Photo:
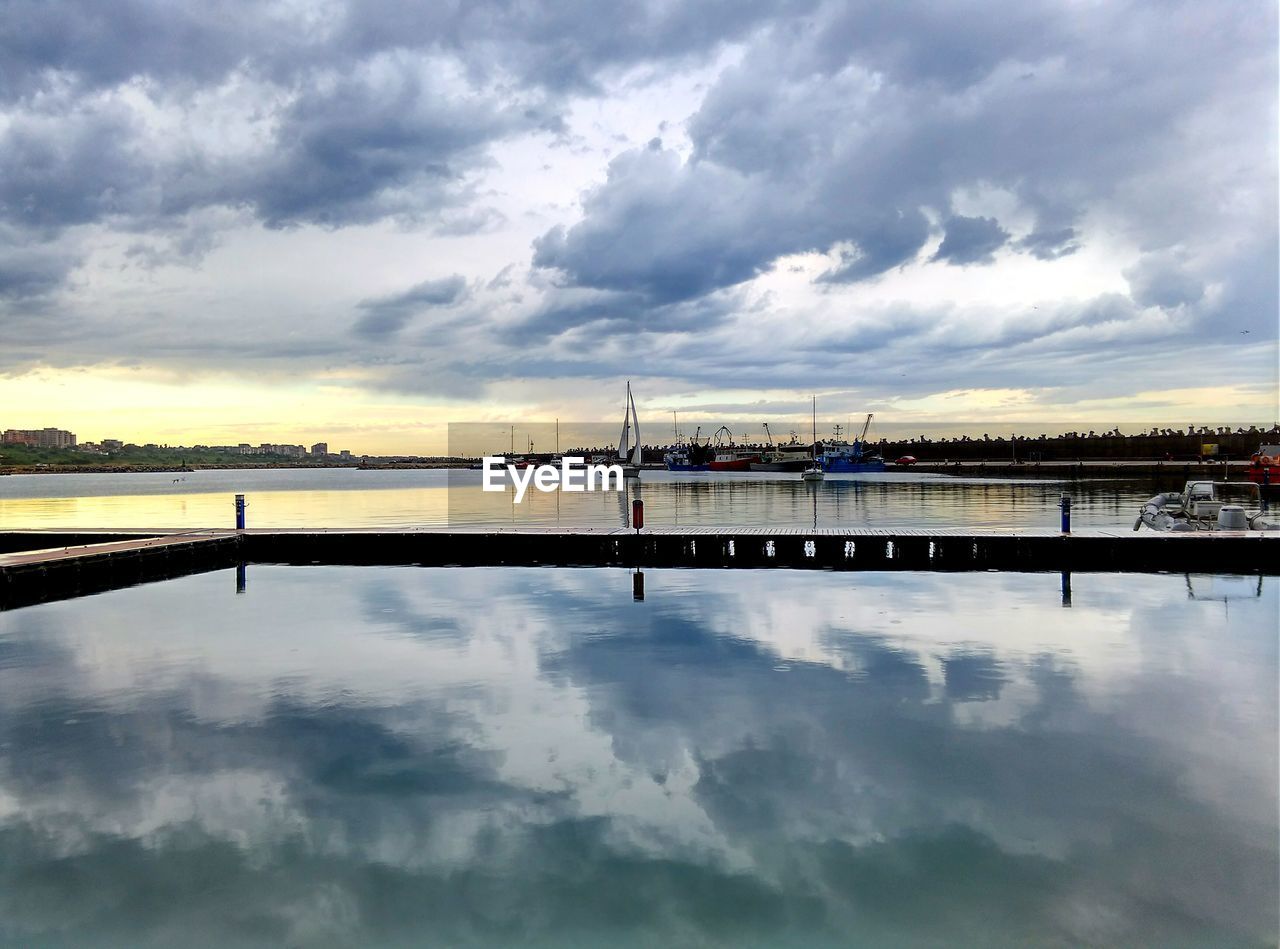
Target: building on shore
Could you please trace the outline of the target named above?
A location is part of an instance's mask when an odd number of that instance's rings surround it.
[[[28,430],[6,429],[0,437],[0,444],[9,445],[23,445],[39,448],[72,448],[76,446],[76,435],[69,431],[53,428],[46,428],[39,430]]]
[[[306,449],[301,445],[292,445],[284,444],[262,443],[257,449],[250,449],[249,454],[281,456],[285,457],[302,458],[306,456]]]
[[[311,446],[310,453],[313,457],[318,457],[322,458],[328,455],[329,451],[327,442],[319,442]]]

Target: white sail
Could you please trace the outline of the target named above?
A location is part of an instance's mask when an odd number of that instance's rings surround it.
[[[632,452],[633,456],[630,461],[635,465],[640,465],[642,458],[642,452],[640,430],[634,399],[628,384],[628,395],[630,416],[630,420],[632,427],[632,434],[634,441]]]
[[[624,407],[624,421],[618,444],[618,456],[625,462],[630,451],[631,409],[631,398],[629,380],[627,386],[627,403]]]

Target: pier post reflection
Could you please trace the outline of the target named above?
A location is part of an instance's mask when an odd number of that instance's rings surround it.
[[[1063,571],[1061,574],[1061,604],[1063,608],[1072,608],[1072,601],[1071,576],[1070,571]]]
[[[644,584],[644,575],[641,570],[637,570],[633,575],[633,600],[638,602],[643,601],[645,597]]]
[[[239,595],[246,593],[247,581],[247,566],[245,562],[241,562],[235,567],[236,587],[236,594]]]

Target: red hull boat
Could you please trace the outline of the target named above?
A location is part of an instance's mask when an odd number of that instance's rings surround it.
[[[760,463],[762,459],[759,451],[735,449],[718,450],[708,466],[710,471],[750,471],[752,463]]]
[[[1269,496],[1280,494],[1280,445],[1263,445],[1252,457],[1247,472],[1248,479],[1252,482],[1259,485],[1261,492]]]

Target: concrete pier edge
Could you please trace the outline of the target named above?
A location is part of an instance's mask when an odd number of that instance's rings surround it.
[[[1230,573],[1256,575],[1280,575],[1280,533],[1247,532],[1188,534],[1086,530],[1067,535],[1045,531],[1014,531],[783,529],[658,529],[637,533],[620,529],[402,530],[328,530],[0,532],[0,590],[0,610],[242,564],[464,566],[530,566],[809,569],[841,571]]]

